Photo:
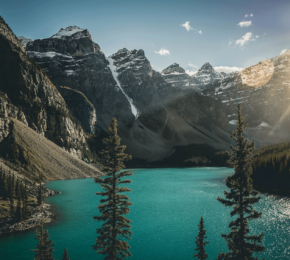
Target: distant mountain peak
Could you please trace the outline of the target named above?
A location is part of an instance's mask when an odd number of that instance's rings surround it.
[[[129,50],[127,48],[123,48],[119,50],[115,53],[129,53]]]
[[[207,62],[203,65],[202,66],[199,70],[200,71],[209,70],[214,71],[214,69],[210,63],[208,62]]]
[[[28,42],[34,41],[31,39],[27,38],[23,36],[18,36],[20,37],[17,37],[20,42],[21,42],[24,47],[25,48]]]
[[[53,36],[50,37],[52,38],[63,38],[71,36],[76,33],[79,32],[85,31],[85,29],[83,29],[77,26],[69,26],[65,28],[63,28],[65,29],[61,28],[58,33],[53,35]]]
[[[161,73],[162,75],[167,74],[178,74],[182,73],[181,74],[185,73],[185,70],[176,63],[173,63],[173,64],[164,69]]]

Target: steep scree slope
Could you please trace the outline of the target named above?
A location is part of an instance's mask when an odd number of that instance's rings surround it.
[[[0,143],[0,155],[5,158],[9,159],[13,163],[20,166],[25,165],[25,168],[37,178],[40,174],[49,180],[64,179],[79,178],[92,177],[96,175],[102,175],[102,173],[96,168],[77,158],[33,130],[21,122],[11,118],[5,118],[7,119],[0,118],[0,126],[2,123],[9,126],[7,132],[7,136]]]

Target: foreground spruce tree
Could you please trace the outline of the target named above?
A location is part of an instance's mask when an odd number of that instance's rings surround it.
[[[62,260],[70,260],[66,246],[65,248],[62,256]]]
[[[53,246],[56,244],[51,240],[49,239],[50,237],[48,233],[48,230],[44,230],[43,227],[44,224],[42,219],[40,229],[36,231],[36,235],[38,235],[34,238],[39,240],[38,244],[36,245],[36,249],[34,249],[30,250],[35,252],[35,255],[34,260],[53,260],[55,259],[53,255],[54,250]]]
[[[197,246],[195,250],[197,251],[197,254],[194,254],[194,258],[195,257],[199,260],[203,260],[207,259],[208,255],[206,253],[205,247],[209,242],[204,240],[207,238],[206,235],[206,231],[205,229],[203,217],[201,216],[200,222],[198,226],[199,227],[199,231],[198,236],[197,235],[195,242],[196,240],[196,246]]]
[[[123,216],[129,212],[129,207],[132,203],[129,202],[129,198],[125,195],[120,193],[132,191],[129,189],[120,185],[131,183],[131,180],[122,180],[122,178],[133,174],[128,171],[121,171],[125,168],[124,161],[131,159],[131,156],[124,153],[126,146],[120,144],[121,139],[117,134],[117,121],[114,117],[110,126],[109,127],[109,137],[104,139],[103,142],[106,147],[100,154],[100,159],[103,166],[103,171],[107,174],[105,178],[96,177],[95,182],[100,184],[103,189],[102,193],[97,191],[96,195],[101,195],[100,205],[98,206],[101,216],[95,216],[94,219],[104,222],[101,227],[97,229],[98,238],[96,239],[96,243],[93,247],[98,253],[104,255],[104,260],[120,260],[132,255],[129,250],[130,246],[126,240],[130,239],[132,233],[130,230],[131,226],[128,224],[132,223],[130,220]]]
[[[236,219],[230,222],[229,227],[231,231],[229,234],[222,234],[222,236],[226,241],[230,252],[220,254],[218,259],[253,260],[259,259],[252,254],[262,252],[266,248],[258,244],[262,242],[263,234],[255,235],[249,234],[249,229],[248,225],[250,220],[260,218],[262,213],[253,209],[253,205],[260,200],[260,196],[258,196],[258,192],[253,189],[252,180],[250,176],[252,172],[251,163],[252,155],[254,148],[254,141],[251,142],[243,137],[243,133],[246,127],[244,118],[241,112],[241,107],[240,103],[237,107],[237,113],[236,128],[231,135],[232,140],[236,142],[236,146],[234,148],[231,144],[230,147],[232,154],[230,155],[231,163],[235,171],[234,175],[230,176],[226,179],[226,184],[230,191],[231,192],[224,191],[226,199],[218,197],[218,201],[222,203],[223,205],[233,207],[231,213],[231,217],[236,217]]]

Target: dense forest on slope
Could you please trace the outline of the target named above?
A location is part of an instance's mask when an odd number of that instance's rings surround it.
[[[269,146],[258,149],[255,157],[253,161],[253,175],[254,184],[256,188],[262,191],[266,191],[280,193],[290,194],[290,142],[286,142],[288,143],[283,143]]]

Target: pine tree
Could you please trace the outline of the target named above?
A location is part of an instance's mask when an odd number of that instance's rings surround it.
[[[11,174],[12,178],[11,189],[12,197],[16,196],[15,195],[15,175],[13,174]]]
[[[230,191],[231,192],[224,191],[226,199],[218,197],[218,201],[226,206],[233,207],[231,213],[231,217],[237,216],[237,218],[229,223],[229,227],[231,231],[229,234],[222,234],[222,236],[226,241],[230,252],[220,254],[218,259],[253,260],[259,259],[252,254],[261,252],[265,250],[265,247],[257,244],[262,242],[263,234],[255,235],[249,235],[249,221],[260,218],[262,213],[253,209],[253,205],[260,200],[260,196],[258,196],[258,192],[253,189],[252,179],[249,177],[252,173],[251,162],[253,150],[255,149],[254,145],[254,141],[250,142],[247,138],[244,138],[243,133],[246,127],[244,118],[241,111],[241,105],[238,103],[237,110],[236,128],[231,135],[232,140],[236,142],[236,146],[229,145],[232,152],[230,156],[231,164],[235,170],[234,174],[226,179],[226,184]]]
[[[18,222],[24,221],[23,220],[23,210],[21,205],[22,199],[21,193],[20,190],[20,186],[18,186],[18,193],[19,195],[17,199],[18,199],[16,211],[16,218]]]
[[[37,198],[38,205],[42,205],[43,201],[43,197],[42,188],[41,179],[39,175],[39,188]]]
[[[36,249],[32,249],[30,250],[35,252],[35,255],[34,260],[53,260],[55,259],[53,255],[54,250],[53,246],[55,245],[52,240],[48,239],[50,238],[48,231],[49,230],[43,230],[43,224],[44,226],[43,219],[41,223],[40,229],[36,231],[36,235],[35,239],[38,239],[38,244],[36,245]]]
[[[62,256],[62,260],[70,260],[66,246],[65,248]]]
[[[9,180],[10,178],[9,183],[9,199],[10,201],[13,200],[14,194],[15,196],[14,187],[14,174],[13,177],[11,173]]]
[[[31,213],[28,207],[28,194],[27,185],[27,181],[25,180],[24,192],[23,201],[23,206],[24,218],[26,219],[30,217]]]
[[[201,216],[200,222],[198,226],[199,227],[199,231],[198,236],[197,236],[195,241],[197,246],[195,250],[199,253],[195,254],[194,253],[194,258],[195,257],[200,260],[203,260],[207,259],[208,255],[206,253],[205,247],[209,242],[204,240],[207,238],[206,235],[206,231],[205,229],[203,217]]]
[[[10,204],[10,214],[12,218],[14,217],[15,213],[14,205],[14,201],[12,197],[9,198]]]
[[[7,179],[8,179],[6,174],[5,173],[4,171],[3,173],[3,198],[5,201],[8,197],[8,186],[7,181],[8,183]]]
[[[11,176],[9,175],[7,176],[6,174],[6,181],[7,191],[7,195],[6,199],[9,199],[12,195],[12,187]]]
[[[2,165],[1,164],[0,173],[0,196],[2,197],[4,196],[4,192],[5,186],[4,188],[5,184],[5,179],[4,174],[2,169]]]
[[[124,153],[126,146],[120,144],[121,139],[117,134],[117,121],[114,117],[110,126],[109,127],[109,137],[102,140],[106,147],[100,154],[103,170],[106,174],[105,178],[96,177],[95,182],[100,184],[103,189],[102,193],[97,191],[96,195],[101,195],[100,205],[98,207],[102,216],[95,216],[94,219],[104,222],[101,227],[97,229],[98,238],[96,239],[96,243],[93,247],[98,253],[104,255],[104,260],[120,260],[131,255],[128,242],[122,239],[131,239],[132,232],[130,230],[131,226],[129,225],[131,221],[123,216],[124,215],[128,214],[130,205],[132,204],[127,196],[120,193],[132,191],[126,187],[121,187],[120,185],[131,183],[131,180],[120,180],[125,177],[133,174],[129,170],[121,171],[125,168],[124,161],[131,159],[131,156]]]
[[[15,191],[15,195],[17,199],[19,197],[20,187],[19,188],[20,185],[18,177],[16,180]]]

